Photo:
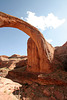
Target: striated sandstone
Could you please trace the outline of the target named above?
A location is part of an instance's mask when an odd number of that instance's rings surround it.
[[[35,72],[39,72],[40,70],[40,60],[37,47],[36,46],[34,41],[30,38],[28,40],[27,47],[28,61],[27,68],[28,66],[27,70],[28,68],[28,71]]]
[[[40,60],[41,59],[39,55],[41,52],[38,53],[38,49],[35,43],[31,38],[29,38],[27,43],[28,65],[27,69],[28,69],[28,71],[32,71],[32,72],[41,72],[42,69],[42,72],[46,70],[46,72],[50,72],[50,71],[52,67],[51,67],[48,69],[48,67],[46,67],[47,66],[47,62],[51,66],[50,62],[52,62],[52,60],[54,56],[54,48],[49,43],[47,43],[46,40],[44,44],[45,47],[45,54],[46,54],[46,56],[45,55],[42,55],[42,58],[44,56],[45,59],[44,64],[42,62],[40,67]],[[46,57],[47,57],[47,58],[49,61],[46,61]],[[49,62],[49,61],[51,61]],[[43,66],[43,67],[42,66]]]

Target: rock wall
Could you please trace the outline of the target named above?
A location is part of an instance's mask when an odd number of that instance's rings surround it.
[[[29,38],[27,43],[27,54],[28,54],[28,66],[27,66],[27,69],[28,71],[32,71],[32,72],[44,72],[45,70],[49,72],[50,71],[50,68],[49,69],[47,64],[51,65],[51,62],[52,62],[54,56],[54,48],[49,43],[45,41],[44,45],[45,45],[45,54],[46,54],[46,56],[45,55],[41,55],[45,57],[44,65],[42,62],[41,65],[40,65],[40,57],[39,57],[38,49],[34,41],[31,38]],[[46,61],[46,57],[48,58],[49,61]],[[43,66],[43,67],[40,67],[40,66]],[[50,61],[50,62],[49,62]]]
[[[28,61],[27,70],[30,71],[35,72],[39,72],[40,70],[40,60],[37,47],[36,46],[34,42],[30,37],[28,40],[27,47]]]
[[[55,57],[54,61],[55,63],[55,59],[57,61],[56,64],[60,67],[66,71],[67,71],[67,42],[63,45],[55,48],[55,52],[54,59]]]

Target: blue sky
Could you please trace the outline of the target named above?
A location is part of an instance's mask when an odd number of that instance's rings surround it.
[[[0,0],[0,11],[17,17],[20,18],[24,18],[22,19],[30,23],[38,28],[42,33],[47,40],[54,46],[60,46],[64,44],[67,40],[67,0]],[[17,29],[13,28],[8,28],[8,27],[6,28],[0,28],[0,55],[6,55],[11,56],[9,55],[15,54],[26,55],[27,53],[27,41],[29,37],[28,35],[27,35],[23,32]],[[38,21],[36,20],[39,19]],[[37,23],[32,23],[35,22]]]

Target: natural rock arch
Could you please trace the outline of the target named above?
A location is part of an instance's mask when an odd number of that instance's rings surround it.
[[[31,37],[31,41],[33,42],[37,49],[36,52],[38,53],[39,65],[37,67],[39,66],[39,70],[36,71],[38,72],[50,72],[51,70],[51,62],[53,59],[54,52],[54,48],[47,42],[39,30],[33,26],[22,20],[13,16],[6,14],[2,12],[0,12],[0,28],[3,27],[10,27],[17,28],[22,31],[24,32]],[[29,69],[29,62],[28,65],[27,70],[29,70],[30,72],[31,70],[31,67],[30,70]],[[35,72],[34,70],[33,70],[31,71]],[[32,68],[34,69],[34,67]],[[35,64],[34,65],[35,67]]]

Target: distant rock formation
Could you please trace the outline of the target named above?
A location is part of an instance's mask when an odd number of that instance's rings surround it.
[[[14,58],[18,58],[19,57],[20,59],[20,55],[15,54],[9,57]]]
[[[18,68],[25,66],[27,66],[27,56],[22,56],[15,54],[9,57],[4,55],[0,56],[0,68],[4,68],[5,67],[11,69],[13,69],[17,67],[17,68],[20,67]]]

